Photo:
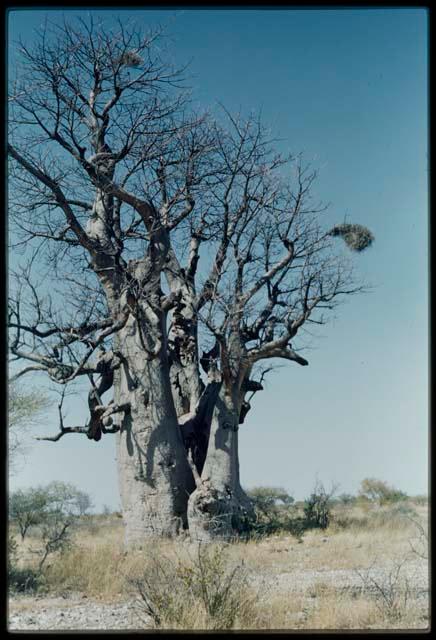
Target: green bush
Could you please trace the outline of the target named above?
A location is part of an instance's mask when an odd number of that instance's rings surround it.
[[[334,502],[333,495],[334,489],[329,494],[318,480],[311,494],[304,502],[296,504],[294,500],[283,488],[257,487],[247,492],[253,503],[255,509],[256,519],[250,525],[249,537],[261,537],[279,533],[289,533],[301,541],[305,531],[315,528],[325,529],[330,524],[331,510]]]
[[[300,530],[299,523],[294,522],[295,518],[294,498],[288,494],[286,490],[282,488],[272,487],[256,487],[247,491],[247,493],[253,504],[255,512],[255,520],[249,524],[249,537],[262,537],[281,532],[289,532],[300,537]]]
[[[331,517],[332,500],[334,490],[328,493],[321,482],[317,481],[311,495],[305,501],[304,510],[307,526],[307,528],[315,528],[326,529],[329,525]]]
[[[39,571],[29,567],[20,568],[13,566],[8,573],[8,582],[10,593],[33,593],[40,591],[45,582],[44,577]]]

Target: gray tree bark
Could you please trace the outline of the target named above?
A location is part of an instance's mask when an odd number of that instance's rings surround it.
[[[117,439],[117,457],[119,484],[125,530],[125,544],[136,544],[151,536],[173,536],[187,526],[186,510],[189,492],[194,487],[192,475],[185,452],[172,397],[166,346],[163,340],[157,354],[152,356],[143,348],[142,343],[145,337],[148,343],[145,348],[151,350],[149,325],[147,334],[141,335],[144,328],[131,316],[119,334],[118,344],[122,345],[123,365],[115,374],[115,397],[117,403],[130,402],[130,413],[124,415]],[[155,326],[154,337],[159,336]]]

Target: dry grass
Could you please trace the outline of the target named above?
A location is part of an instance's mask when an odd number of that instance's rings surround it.
[[[412,589],[409,596],[395,616],[381,606],[376,594],[366,591],[362,581],[360,589],[355,588],[357,572],[365,572],[372,562],[388,577],[390,568],[401,559],[408,566],[425,570],[426,561],[413,553],[411,544],[419,534],[418,528],[408,517],[403,504],[403,511],[393,508],[339,507],[327,531],[313,530],[306,533],[301,544],[290,535],[277,535],[264,540],[237,543],[225,546],[226,563],[230,567],[242,565],[249,581],[237,596],[246,601],[237,613],[233,629],[422,629],[428,626],[427,597],[419,597]],[[139,578],[150,569],[153,558],[166,558],[168,567],[187,566],[195,560],[197,546],[186,539],[176,541],[150,541],[140,550],[124,551],[122,521],[116,518],[96,519],[77,529],[73,547],[64,553],[51,557],[46,570],[46,583],[51,594],[60,594],[67,591],[79,592],[90,598],[111,602],[138,596],[131,586],[132,578]],[[162,628],[192,629],[216,628],[200,606],[191,603],[190,607],[182,607],[176,620],[165,620]],[[355,580],[353,587],[318,578],[324,571],[326,575],[333,571],[344,572]],[[31,562],[34,556],[29,552],[38,541],[31,537],[20,545],[21,562]],[[414,519],[426,526],[427,506],[419,504],[408,506],[414,509]],[[395,589],[401,590],[405,584],[398,579]],[[309,584],[305,578],[311,575],[313,581]]]
[[[257,619],[260,596],[259,590],[252,587],[244,562],[233,562],[229,555],[230,546],[218,544],[206,545],[187,545],[183,550],[167,549],[165,553],[159,548],[154,549],[147,559],[145,568],[139,577],[129,579],[128,583],[138,597],[137,610],[151,618],[154,628],[165,629],[218,630],[227,630],[237,628],[246,628]]]
[[[308,629],[403,629],[426,628],[428,623],[427,611],[418,599],[410,599],[404,607],[394,616],[387,610],[380,608],[380,602],[377,598],[347,590],[340,590],[326,586],[318,595],[316,602],[306,619],[304,626]]]

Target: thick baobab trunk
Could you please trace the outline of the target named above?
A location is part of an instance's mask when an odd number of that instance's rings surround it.
[[[126,325],[119,333],[117,342],[124,359],[123,365],[117,372],[115,384],[116,402],[130,402],[130,413],[124,416],[118,436],[117,455],[120,493],[125,527],[125,544],[137,544],[151,536],[171,536],[187,525],[186,514],[188,495],[193,486],[192,474],[187,460],[172,398],[166,345],[164,339],[152,355],[150,336],[152,329],[149,323],[142,327],[138,318],[131,315]],[[155,325],[155,342],[161,340]]]
[[[201,478],[197,478],[197,488],[190,497],[188,507],[188,519],[190,534],[193,539],[208,541],[217,538],[228,539],[243,532],[253,514],[251,502],[240,485],[238,450],[238,437],[240,406],[239,394],[226,388],[223,383],[216,402],[211,424],[207,455]]]

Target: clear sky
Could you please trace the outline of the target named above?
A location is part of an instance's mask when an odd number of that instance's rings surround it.
[[[270,376],[265,391],[256,395],[247,421],[240,429],[241,481],[246,488],[256,485],[283,486],[299,500],[309,493],[317,477],[327,485],[336,481],[342,492],[356,492],[363,477],[373,476],[384,480],[411,494],[428,493],[428,204],[427,13],[425,9],[397,9],[331,10],[190,9],[165,11],[132,10],[104,12],[108,19],[117,14],[148,27],[159,23],[167,26],[170,50],[176,63],[190,62],[191,85],[198,104],[209,107],[221,101],[229,110],[262,111],[263,119],[282,140],[280,147],[304,154],[320,171],[315,194],[331,204],[331,222],[356,222],[369,226],[377,240],[372,248],[355,259],[356,269],[373,287],[370,293],[350,299],[304,354],[311,363],[307,368],[288,362]],[[20,472],[11,479],[11,488],[45,483],[55,479],[72,482],[92,495],[97,505],[119,506],[114,437],[107,436],[99,443],[89,442],[85,437],[72,435],[54,443],[34,443]],[[20,34],[28,43],[47,12],[53,21],[62,17],[62,11],[21,10],[9,13],[9,52],[13,60],[14,41]],[[86,411],[77,398],[70,401],[66,424],[86,420]],[[52,434],[58,429],[55,409],[35,433]]]

